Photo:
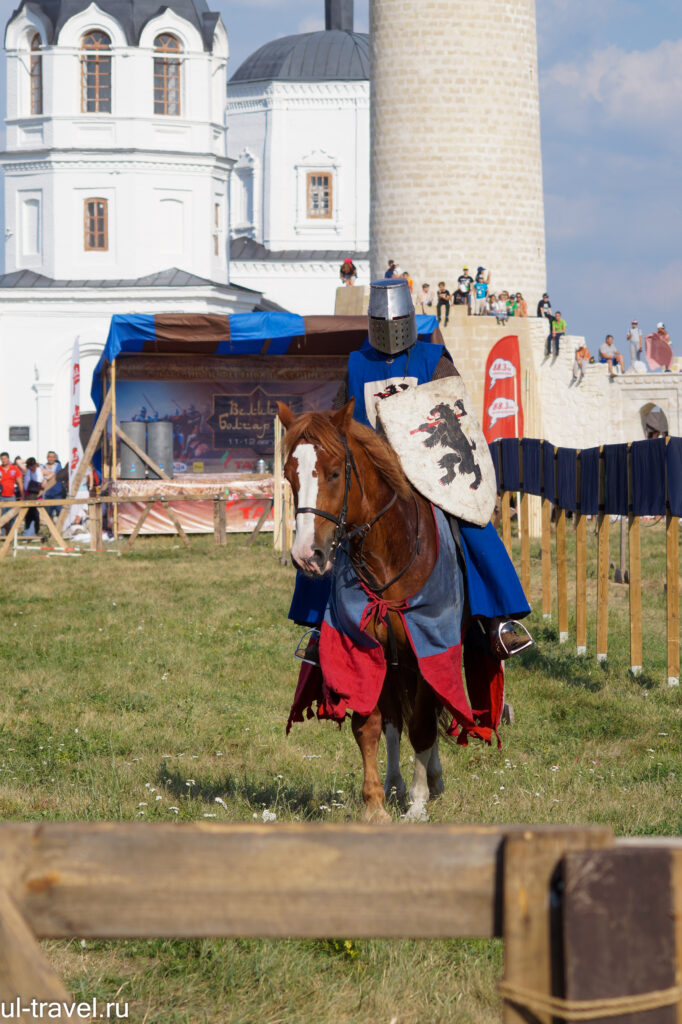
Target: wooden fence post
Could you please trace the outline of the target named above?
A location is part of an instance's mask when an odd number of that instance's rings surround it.
[[[629,590],[630,646],[630,670],[634,676],[640,675],[642,668],[642,603],[641,580],[641,551],[640,518],[633,513],[631,448],[628,444],[627,457],[628,485],[628,556]]]
[[[521,581],[526,598],[530,604],[531,590],[530,549],[530,496],[524,491],[525,481],[523,458],[523,447],[519,439],[519,460],[521,480],[520,516],[519,524],[521,543]]]
[[[551,619],[552,604],[551,585],[551,521],[552,503],[545,497],[544,456],[542,462],[542,529],[541,546],[542,568],[542,605],[543,619]],[[544,452],[544,446],[547,442],[542,441],[542,449]]]
[[[226,512],[225,497],[221,495],[217,495],[214,499],[214,541],[217,546],[226,546]]]
[[[557,570],[557,595],[559,639],[560,643],[568,642],[568,601],[567,578],[566,529],[566,510],[560,507],[558,500],[557,503],[556,544]],[[558,474],[557,451],[555,447],[554,453],[555,493],[558,497]]]
[[[586,607],[587,595],[586,572],[586,516],[581,510],[581,471],[580,450],[576,453],[578,462],[577,467],[577,488],[576,541],[575,585],[576,595],[576,653],[581,656],[587,653],[587,622]]]
[[[680,670],[679,635],[679,518],[668,511],[666,515],[666,564],[667,586],[667,646],[668,686],[678,686]]]
[[[599,468],[599,502],[598,525],[598,557],[597,580],[597,661],[601,662],[606,660],[608,649],[608,596],[610,554],[609,550],[610,528],[610,516],[604,512],[605,469],[603,451],[603,447],[600,451]]]

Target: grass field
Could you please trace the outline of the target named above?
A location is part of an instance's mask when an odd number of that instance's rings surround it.
[[[3,701],[0,713],[0,815],[15,820],[259,821],[263,828],[277,827],[265,819],[344,822],[361,818],[361,764],[350,730],[312,722],[295,727],[288,740],[283,733],[297,672],[292,653],[300,631],[286,620],[294,570],[279,565],[266,538],[247,551],[242,537],[230,537],[226,549],[215,548],[211,537],[193,538],[190,552],[171,538],[140,538],[132,556],[89,555],[74,559],[23,554],[0,565],[3,631],[0,643]],[[611,622],[608,662],[598,666],[594,659],[594,580],[590,581],[588,657],[575,658],[575,640],[559,646],[555,626],[534,614],[531,624],[538,646],[508,664],[507,685],[517,722],[503,731],[503,751],[479,746],[442,749],[447,793],[431,807],[431,822],[606,822],[619,834],[682,834],[680,739],[681,693],[666,686],[664,530],[657,525],[643,529],[645,671],[635,680],[628,674],[627,587],[610,584]],[[352,936],[330,936],[327,941],[162,941],[45,943],[52,961],[77,997],[129,1000],[132,1020],[152,1024],[322,1024],[494,1022],[501,1013],[494,985],[503,968],[500,942],[352,942]],[[539,605],[540,568],[534,543],[532,599]],[[590,571],[594,577],[595,539],[589,535]],[[403,746],[404,772],[409,775],[409,748]]]

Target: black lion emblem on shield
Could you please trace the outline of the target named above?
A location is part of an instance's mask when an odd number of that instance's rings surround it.
[[[469,488],[475,490],[479,487],[482,477],[481,471],[473,457],[473,452],[476,448],[475,442],[467,440],[459,421],[467,414],[462,400],[458,399],[454,404],[456,409],[442,402],[430,410],[428,421],[410,433],[426,432],[429,436],[422,442],[426,448],[434,448],[439,445],[447,450],[437,463],[446,474],[439,480],[444,486],[450,484],[455,478],[457,472],[462,475],[474,474],[474,479]]]

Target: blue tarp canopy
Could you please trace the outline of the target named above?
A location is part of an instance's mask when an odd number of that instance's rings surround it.
[[[104,350],[93,374],[91,396],[98,412],[101,406],[103,395],[103,375],[106,368],[120,357],[192,355],[226,358],[263,355],[272,356],[294,356],[347,355],[363,344],[367,334],[367,318],[363,316],[316,316],[306,317],[284,312],[253,312],[227,315],[181,314],[130,314],[113,316]],[[430,340],[438,326],[436,316],[417,315],[417,328],[421,340]]]

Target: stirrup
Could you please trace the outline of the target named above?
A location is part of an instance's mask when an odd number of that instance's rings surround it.
[[[301,661],[314,666],[319,666],[319,648],[320,628],[313,627],[305,632],[299,641],[293,656]]]
[[[517,620],[511,619],[499,623],[495,630],[491,632],[490,643],[493,654],[500,660],[505,660],[512,656],[520,653],[534,644],[533,638],[523,624]]]

